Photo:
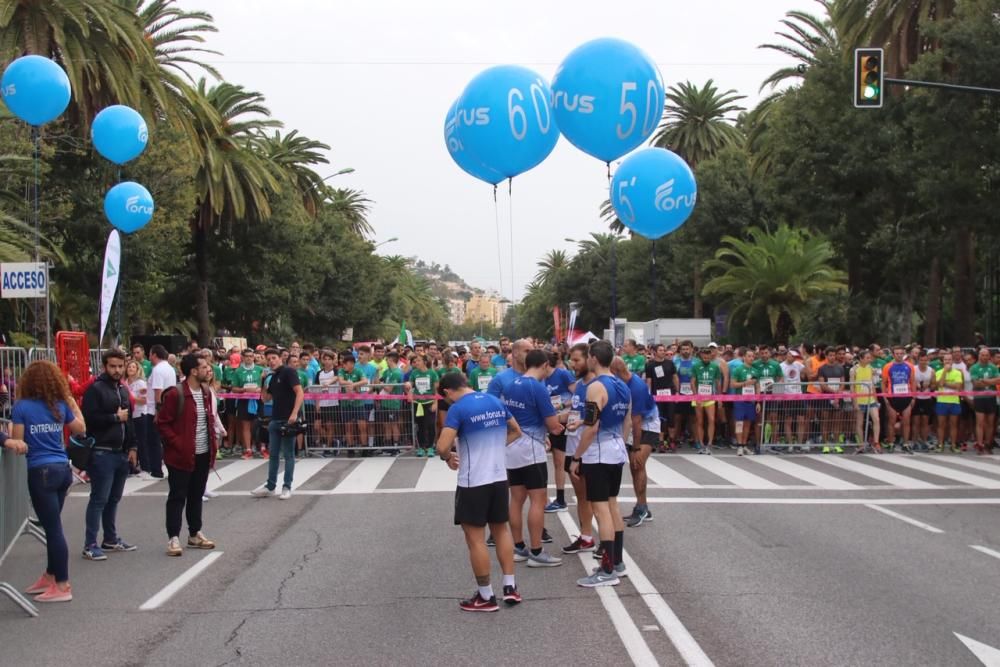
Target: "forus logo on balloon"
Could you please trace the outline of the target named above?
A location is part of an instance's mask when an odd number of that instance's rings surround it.
[[[132,213],[140,213],[152,215],[154,209],[150,206],[145,206],[139,205],[139,196],[133,196],[126,199],[126,203],[125,207],[127,212]]]
[[[553,107],[557,110],[560,106],[565,110],[571,112],[577,112],[583,114],[590,114],[594,112],[594,108],[595,96],[575,94],[571,97],[564,91],[555,91],[553,102]]]
[[[690,195],[680,195],[676,197],[672,197],[675,182],[674,179],[670,179],[655,190],[655,208],[660,211],[664,212],[668,212],[682,206],[690,208],[696,204],[697,192]]]
[[[138,141],[144,144],[148,142],[148,129],[146,124],[142,123],[138,129],[137,137]]]
[[[478,125],[489,125],[490,121],[490,107],[478,107],[480,108],[466,109],[460,108],[456,110],[456,116],[457,122],[461,125],[469,126]]]

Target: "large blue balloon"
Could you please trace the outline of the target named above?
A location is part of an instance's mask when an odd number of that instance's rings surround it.
[[[697,188],[694,175],[685,161],[673,152],[659,148],[648,148],[635,153],[624,160],[615,173],[612,181],[610,199],[619,220],[634,232],[650,239],[657,239],[677,229],[688,219],[694,209],[697,198]]]
[[[471,156],[459,139],[457,130],[458,122],[456,112],[460,100],[456,100],[452,105],[446,118],[444,131],[446,144],[451,157],[460,168],[470,175],[485,182],[495,185],[506,179],[504,175],[484,165]]]
[[[68,106],[71,95],[70,82],[64,70],[51,59],[36,55],[28,55],[14,60],[6,69],[0,82],[0,92],[6,105],[16,116],[34,126],[39,126],[58,118]]]
[[[114,227],[124,233],[132,233],[144,227],[152,218],[154,211],[154,203],[151,195],[146,188],[137,183],[128,181],[120,183],[109,190],[105,197],[104,204],[105,215]]]
[[[551,112],[552,93],[546,81],[536,73],[521,66],[505,65],[489,68],[478,75],[469,83],[459,100],[456,116],[456,137],[471,158],[506,178],[511,178],[532,168],[543,161],[552,151],[558,140],[559,132]]]
[[[659,125],[664,109],[665,93],[661,75],[655,63],[639,48],[620,39],[602,38],[585,43],[573,50],[561,64],[554,77],[552,86],[555,118],[562,134],[579,149],[606,162],[619,158],[645,142]]]
[[[119,165],[123,164],[139,156],[144,150],[148,141],[148,129],[143,117],[132,108],[122,105],[114,105],[104,109],[96,116],[92,125],[91,135],[95,147],[102,156]]]

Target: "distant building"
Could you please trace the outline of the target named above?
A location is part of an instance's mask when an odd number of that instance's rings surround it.
[[[465,321],[476,323],[484,322],[496,327],[501,327],[506,313],[510,306],[510,302],[495,294],[475,294],[465,305]]]
[[[457,325],[463,324],[467,318],[467,303],[460,299],[448,298],[449,318],[451,323]]]

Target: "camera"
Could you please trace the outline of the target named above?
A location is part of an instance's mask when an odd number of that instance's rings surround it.
[[[307,433],[309,430],[309,425],[301,420],[290,424],[286,423],[281,425],[279,430],[280,436],[285,437],[292,436],[296,436]]]

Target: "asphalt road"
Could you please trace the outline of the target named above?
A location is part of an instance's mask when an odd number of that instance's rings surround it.
[[[822,457],[784,456],[776,467],[753,458],[655,456],[650,503],[656,520],[625,532],[630,576],[614,589],[584,590],[573,583],[595,562],[588,555],[566,557],[562,568],[516,570],[525,604],[493,614],[463,614],[456,602],[475,590],[460,530],[452,525],[453,482],[442,462],[408,459],[316,460],[300,467],[302,478],[292,500],[252,499],[245,493],[262,480],[263,466],[220,464],[219,497],[206,504],[206,533],[219,543],[216,552],[186,552],[182,558],[166,557],[163,518],[165,485],[131,483],[119,520],[120,531],[140,549],[96,563],[80,559],[86,488],[74,485],[63,514],[71,547],[72,603],[42,606],[40,618],[28,618],[13,604],[0,597],[0,665],[100,664],[105,665],[384,665],[554,663],[769,665],[991,665],[989,648],[1000,646],[1000,461],[948,456],[900,457],[837,457],[849,467]],[[21,588],[35,579],[44,561],[44,548],[30,537],[21,537],[0,569],[0,578]],[[212,561],[170,599],[152,609],[139,609],[206,557]],[[546,516],[557,547],[568,542],[574,528],[572,513]],[[969,638],[979,657],[958,636]]]

